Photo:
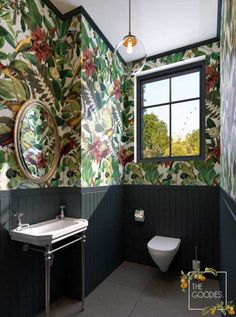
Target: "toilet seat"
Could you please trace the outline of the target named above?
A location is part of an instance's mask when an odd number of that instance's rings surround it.
[[[171,253],[171,251],[175,251],[179,246],[181,241],[180,239],[167,237],[159,236],[155,236],[147,243],[148,248],[154,251],[160,251],[164,252]]]
[[[147,245],[150,256],[162,272],[167,272],[168,268],[179,248],[181,241],[180,239],[167,237],[159,236],[154,236],[148,243]]]

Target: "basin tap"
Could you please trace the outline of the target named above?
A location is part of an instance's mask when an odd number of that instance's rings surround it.
[[[14,214],[15,215],[13,216],[17,218],[16,225],[16,229],[17,231],[21,231],[23,228],[29,227],[29,224],[22,224],[21,219],[24,215],[23,213],[16,212],[18,213]]]
[[[59,208],[60,210],[60,214],[55,218],[62,220],[66,219],[65,218],[65,208],[66,206],[65,205],[61,205]]]

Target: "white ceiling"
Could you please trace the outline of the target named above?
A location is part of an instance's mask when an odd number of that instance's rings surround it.
[[[150,56],[212,38],[216,37],[217,33],[217,14],[218,0],[132,0],[132,33],[138,37],[143,43],[146,49],[148,57]],[[63,14],[82,5],[113,46],[114,47],[128,32],[128,0],[50,0]]]

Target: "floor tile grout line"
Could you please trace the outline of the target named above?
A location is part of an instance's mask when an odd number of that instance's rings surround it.
[[[134,305],[130,312],[127,316],[127,317],[131,317],[131,316],[135,310],[135,309],[137,306],[137,305],[139,302],[145,291],[148,287],[148,283],[147,283],[144,288],[137,300]]]
[[[133,286],[129,286],[116,282],[106,281],[106,283],[112,286],[115,286],[120,287],[126,289],[133,290],[138,288]]]

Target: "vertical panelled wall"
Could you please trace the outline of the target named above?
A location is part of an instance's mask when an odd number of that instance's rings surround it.
[[[38,313],[44,309],[44,260],[43,255],[33,252],[22,252],[22,244],[11,241],[9,235],[8,230],[15,226],[14,212],[19,211],[24,213],[23,222],[33,223],[55,218],[58,213],[58,206],[61,204],[66,204],[68,209],[75,215],[80,216],[81,212],[80,189],[67,189],[63,188],[59,189],[52,189],[4,191],[0,191],[0,221],[1,225],[0,234],[0,280],[1,284],[0,291],[0,297],[1,301],[0,310],[0,316],[15,317],[34,317]],[[59,297],[66,294],[65,286],[68,282],[64,264],[65,255],[64,251],[57,253],[54,259],[52,270],[51,292],[53,301]],[[78,263],[80,261],[78,256]]]
[[[85,251],[86,269],[86,296],[105,279],[113,270],[117,268],[124,259],[124,214],[122,206],[123,204],[123,190],[122,186],[115,186],[109,187],[103,186],[99,187],[85,188],[81,190],[81,216],[89,221],[89,225],[86,235],[86,247]],[[76,299],[80,298],[80,267],[79,263],[80,245],[69,247],[66,251],[66,256],[69,260],[67,262],[65,271],[67,275],[66,288],[66,294]],[[74,213],[69,216],[77,216]]]
[[[87,236],[86,261],[87,277],[86,291],[89,293],[100,283],[124,260],[124,256],[123,252],[124,248],[124,212],[122,207],[123,205],[123,190],[122,186],[113,186],[111,187],[106,187],[82,189],[82,216],[89,220],[89,228]]]
[[[153,236],[157,235],[175,237],[181,239],[181,245],[179,251],[174,260],[170,269],[177,271],[183,270],[188,271],[192,269],[192,260],[194,257],[194,247],[198,246],[198,253],[202,268],[209,267],[213,267],[219,270],[219,254],[218,250],[219,238],[219,222],[218,218],[219,202],[219,187],[189,186],[161,186],[143,185],[124,186],[124,205],[126,213],[126,228],[125,259],[144,264],[154,264],[149,256],[147,248],[147,243]],[[134,222],[134,210],[142,208],[145,212],[145,223]]]
[[[221,76],[221,159],[221,186],[222,188],[220,198],[220,257],[221,269],[228,272],[228,299],[233,300],[236,304],[236,259],[235,255],[236,233],[236,149],[235,143],[236,135],[236,110],[235,105],[236,91],[235,87],[236,71],[236,41],[235,43],[236,31],[235,25],[236,17],[236,6],[234,1],[223,1],[222,10],[221,43],[221,67],[222,71]]]
[[[227,271],[228,277],[228,299],[233,300],[236,304],[236,292],[235,288],[236,282],[236,254],[235,250],[236,236],[236,202],[229,197],[223,190],[221,190],[220,197],[220,263],[222,271]]]
[[[33,190],[0,191],[0,221],[1,225],[0,234],[0,279],[1,283],[0,294],[1,303],[0,308],[0,316],[15,317],[33,317],[44,309],[44,260],[43,255],[32,252],[22,252],[22,245],[10,240],[8,230],[15,226],[14,212],[19,211],[24,213],[23,222],[34,223],[55,218],[58,213],[59,205],[65,203],[67,217],[85,217],[89,222],[86,245],[86,294],[88,294],[110,274],[124,259],[124,244],[123,193],[122,186],[82,189],[82,194],[80,188],[57,188]],[[80,299],[81,285],[81,260],[80,243],[59,252],[55,256],[52,268],[52,301],[64,295]]]

